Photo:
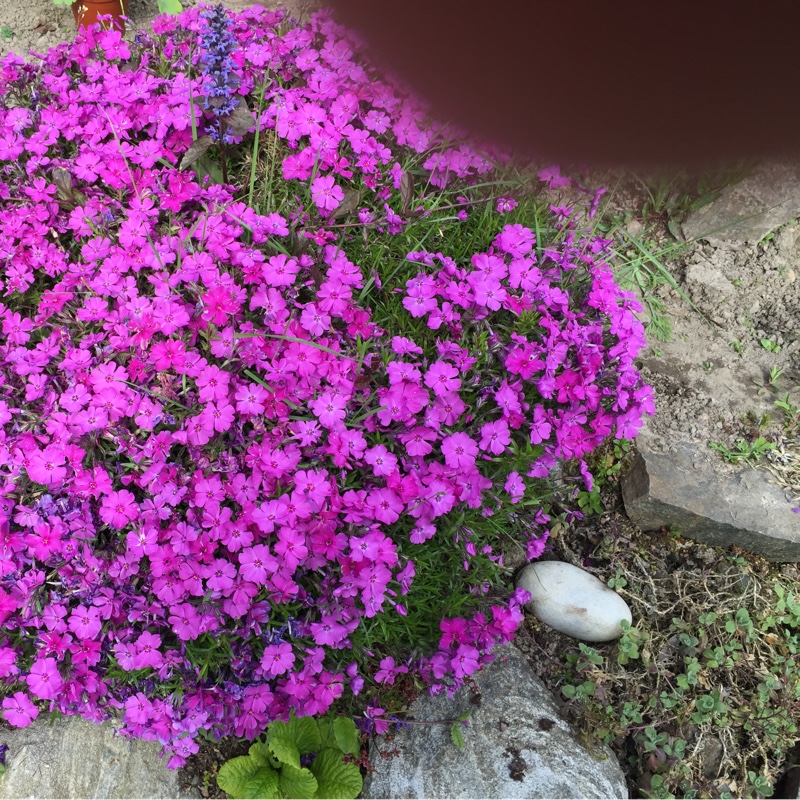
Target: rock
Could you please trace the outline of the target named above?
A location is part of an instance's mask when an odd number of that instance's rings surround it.
[[[724,752],[724,747],[722,741],[717,737],[711,736],[704,739],[699,757],[703,772],[703,776],[708,780],[713,780],[718,776],[719,770],[722,763]]]
[[[752,174],[739,183],[724,189],[717,200],[690,214],[683,223],[683,231],[689,239],[704,239],[713,244],[748,242],[758,242],[772,231],[800,216],[800,164],[772,163],[762,165]]]
[[[649,437],[640,435],[637,439],[637,451],[632,468],[621,481],[625,509],[632,522],[645,531],[676,526],[680,535],[714,546],[727,547],[733,545],[776,562],[800,562],[800,518],[793,512],[781,488],[769,480],[769,473],[748,467],[723,472],[716,470],[705,446],[681,440],[674,441],[668,453],[656,453],[651,449]]]
[[[626,226],[627,232],[632,236],[638,237],[644,231],[644,226],[642,222],[638,220],[631,220]]]
[[[609,748],[599,749],[599,761],[574,738],[570,726],[559,716],[555,701],[517,649],[510,646],[495,648],[496,660],[476,676],[478,694],[472,696],[465,687],[451,699],[444,693],[436,697],[425,696],[416,702],[413,714],[418,721],[449,720],[471,710],[469,726],[462,728],[464,747],[458,750],[452,743],[449,724],[413,725],[395,734],[390,743],[383,736],[371,745],[370,756],[375,772],[365,779],[362,798],[628,798],[623,772]],[[379,752],[396,750],[399,754],[383,759]]]
[[[532,597],[526,608],[541,621],[558,631],[583,641],[602,642],[620,638],[624,634],[619,621],[632,622],[631,611],[623,599],[593,575],[568,563],[556,561],[546,561],[530,564],[522,570],[517,580],[517,585],[529,591]]]
[[[5,728],[0,732],[0,742],[9,745],[6,774],[0,779],[0,798],[153,798],[171,798],[186,797],[179,788],[178,771],[166,769],[166,761],[159,757],[161,747],[157,742],[140,740],[130,741],[116,735],[114,723],[95,724],[76,717],[49,719],[41,716],[25,729]]]
[[[708,264],[704,263],[695,263],[687,266],[686,271],[686,281],[689,286],[699,288],[712,295],[726,296],[735,292],[735,287],[723,274],[719,269]]]
[[[772,796],[776,798],[791,798],[791,800],[800,800],[800,743],[797,743],[791,748],[786,757],[786,763],[788,767],[781,779],[776,783]]]

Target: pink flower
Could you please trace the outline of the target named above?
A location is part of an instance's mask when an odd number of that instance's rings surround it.
[[[308,303],[302,312],[300,321],[303,328],[313,336],[321,336],[330,327],[331,319],[329,315],[322,311],[313,303]]]
[[[37,718],[39,711],[24,692],[18,691],[11,697],[4,698],[2,702],[3,711],[5,718],[10,725],[21,728],[26,727]]]
[[[545,410],[541,405],[537,405],[535,409],[530,428],[530,440],[532,444],[538,444],[548,439],[550,435],[552,427],[548,420]]]
[[[484,424],[481,428],[481,434],[480,449],[491,453],[494,455],[499,455],[505,451],[511,441],[508,425],[504,420],[499,420]]]
[[[397,458],[391,453],[387,449],[384,445],[378,445],[364,452],[364,460],[373,467],[373,473],[377,476],[385,476],[393,474],[397,468]]]
[[[156,343],[150,350],[150,358],[155,367],[159,371],[167,370],[173,367],[182,367],[186,360],[186,348],[184,342],[177,340],[167,340]]]
[[[379,488],[369,492],[367,500],[367,504],[373,511],[374,518],[379,521],[387,524],[391,524],[397,521],[403,508],[403,504],[392,490],[387,488]]]
[[[210,365],[205,367],[200,375],[196,380],[199,391],[199,397],[202,402],[206,403],[211,401],[227,399],[229,390],[230,373],[227,372],[214,365]]]
[[[135,644],[136,652],[133,663],[134,669],[142,669],[148,667],[159,668],[163,663],[164,659],[159,649],[162,643],[161,636],[145,631],[138,639]]]
[[[478,453],[478,445],[466,434],[462,432],[458,432],[444,438],[441,445],[441,449],[447,465],[454,468],[466,467],[474,464]]]
[[[518,202],[514,199],[509,197],[502,197],[497,200],[496,208],[497,212],[501,214],[509,212],[518,206]]]
[[[290,643],[282,642],[283,643],[268,645],[265,649],[261,659],[261,667],[271,676],[277,676],[285,673],[291,668],[295,661],[295,657]]]
[[[462,643],[458,648],[455,655],[450,662],[456,677],[461,678],[471,675],[478,669],[480,653],[476,648]]]
[[[404,442],[408,455],[413,456],[424,456],[430,453],[433,448],[430,442],[434,441],[438,438],[436,432],[426,427],[418,426],[409,433],[402,434],[400,438]]]
[[[211,402],[206,405],[203,412],[204,424],[208,429],[212,429],[218,432],[224,432],[230,429],[235,418],[235,409],[225,400],[215,402]]]
[[[425,385],[432,389],[435,395],[440,396],[446,395],[449,392],[457,392],[461,385],[461,381],[459,377],[459,371],[452,365],[443,361],[436,361],[428,370],[425,375],[424,381]]]
[[[31,692],[41,699],[55,699],[63,685],[63,680],[59,672],[54,658],[48,657],[38,659],[32,666],[26,680]]]
[[[311,409],[318,418],[321,425],[326,428],[331,429],[336,428],[341,421],[345,419],[347,400],[344,396],[335,394],[331,391],[327,391],[310,405]]]
[[[137,518],[139,514],[134,495],[130,491],[122,490],[113,491],[103,499],[99,513],[102,520],[113,528],[122,529],[130,522]]]
[[[2,647],[0,650],[0,677],[6,677],[10,675],[17,674],[19,670],[15,663],[17,655],[14,649],[9,647]]]
[[[518,472],[514,471],[509,474],[505,483],[504,486],[505,491],[511,495],[511,500],[512,504],[518,503],[520,499],[524,496],[525,490],[525,484]]]
[[[335,179],[331,176],[319,176],[312,181],[311,190],[312,198],[316,204],[322,216],[326,216],[332,211],[337,208],[344,198],[344,191],[335,183]]]
[[[69,627],[78,639],[93,639],[99,634],[102,627],[102,622],[98,610],[93,607],[78,606],[72,613],[69,619]]]
[[[274,287],[279,287],[290,286],[294,284],[299,269],[299,265],[296,259],[288,257],[282,254],[279,254],[271,257],[263,267],[263,274],[266,285]]]
[[[380,661],[380,668],[375,675],[375,680],[379,683],[385,683],[389,685],[393,684],[396,677],[399,674],[407,673],[409,669],[405,666],[401,666],[395,665],[395,660],[391,657],[386,657]]]
[[[336,645],[344,639],[347,635],[347,630],[338,621],[335,617],[328,615],[323,615],[321,622],[310,624],[310,629],[315,642],[319,645]]]
[[[140,691],[128,698],[125,702],[125,720],[137,724],[144,724],[148,722],[153,712],[153,705],[144,694]]]
[[[268,574],[274,573],[279,567],[278,561],[271,555],[267,546],[263,545],[257,545],[245,549],[239,554],[240,572],[243,578],[258,584],[265,584]]]
[[[31,480],[49,487],[61,485],[67,473],[67,469],[63,466],[66,460],[63,450],[57,446],[49,446],[43,451],[35,454],[29,459],[27,470]]]
[[[287,527],[282,527],[279,531],[278,536],[278,540],[274,547],[275,552],[281,557],[284,566],[291,575],[300,563],[305,559],[308,554],[304,534]]]

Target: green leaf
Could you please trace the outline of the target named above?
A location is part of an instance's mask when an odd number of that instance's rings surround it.
[[[175,15],[179,14],[183,9],[180,0],[158,0],[158,9],[160,13]]]
[[[321,742],[320,749],[336,746],[333,724],[333,719],[329,717],[318,718],[318,728]]]
[[[246,797],[255,800],[270,800],[281,797],[278,791],[279,781],[279,775],[275,770],[265,765],[260,767],[253,777],[248,780],[246,788],[247,792]]]
[[[319,729],[316,721],[311,717],[296,718],[293,714],[289,722],[275,721],[268,726],[267,735],[268,742],[278,736],[288,738],[296,747],[301,755],[319,751],[321,747],[321,741]]]
[[[667,225],[669,231],[673,236],[675,238],[683,242],[685,239],[680,223],[674,218],[669,218]]]
[[[317,780],[309,769],[305,768],[298,769],[286,764],[281,771],[279,782],[279,790],[284,797],[299,800],[305,800],[315,797],[318,786]]]
[[[248,756],[240,756],[227,761],[220,769],[217,776],[217,782],[220,788],[233,798],[247,798],[248,784],[260,768],[258,764]]]
[[[710,192],[695,200],[689,207],[689,211],[696,211],[711,203],[719,197],[719,192]]]
[[[333,723],[333,727],[336,744],[342,752],[356,756],[360,755],[361,746],[358,731],[354,722],[351,718],[343,717],[337,717]]]
[[[459,749],[463,748],[465,743],[463,735],[460,724],[452,724],[450,730],[451,740],[455,746]]]
[[[360,793],[362,789],[362,779],[359,767],[353,763],[344,763],[340,754],[336,749],[326,748],[318,754],[310,768],[318,783],[317,796],[324,798],[331,798],[331,800],[354,800]]]
[[[269,751],[284,765],[289,765],[300,769],[300,753],[293,741],[286,736],[279,736],[273,738],[269,743]]]
[[[252,744],[248,751],[251,759],[259,766],[265,765],[269,763],[269,748],[267,743],[262,740],[258,740]]]

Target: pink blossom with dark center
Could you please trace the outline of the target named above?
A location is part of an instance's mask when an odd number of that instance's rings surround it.
[[[34,720],[38,717],[39,711],[24,692],[18,691],[13,696],[4,698],[2,702],[3,713],[6,720],[11,726],[22,728],[27,727]]]

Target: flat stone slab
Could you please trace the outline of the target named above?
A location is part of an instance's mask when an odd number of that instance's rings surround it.
[[[645,531],[675,526],[681,535],[713,546],[728,547],[733,545],[775,562],[800,562],[800,515],[793,513],[782,488],[770,480],[770,472],[746,467],[735,469],[716,466],[702,445],[676,440],[668,453],[652,452],[647,435],[637,438],[637,452],[632,468],[621,481],[625,509],[632,522]]]
[[[546,687],[538,680],[523,655],[513,645],[495,648],[496,660],[476,676],[478,696],[463,688],[451,699],[446,695],[420,697],[414,707],[414,718],[420,722],[452,719],[471,709],[470,724],[462,729],[464,745],[460,750],[452,743],[449,724],[415,725],[396,733],[390,743],[380,736],[370,749],[370,758],[376,771],[366,778],[362,798],[625,798],[629,796],[620,766],[608,747],[598,751],[597,758],[573,737],[570,726],[559,716],[556,704]],[[379,753],[396,750],[400,752],[385,759]]]
[[[25,729],[12,728],[4,724],[0,732],[0,742],[8,745],[7,770],[0,780],[0,798],[35,798],[41,800],[48,798],[176,798],[188,797],[180,790],[177,770],[169,770],[159,755],[161,747],[157,742],[138,740],[130,741],[116,735],[114,723],[95,724],[76,717],[60,718],[53,721],[41,716]]]
[[[748,242],[758,242],[775,229],[800,217],[800,164],[784,163],[770,163],[761,165],[756,172],[737,184],[724,189],[717,200],[690,214],[682,225],[684,234],[690,239],[704,239],[714,244]]]

